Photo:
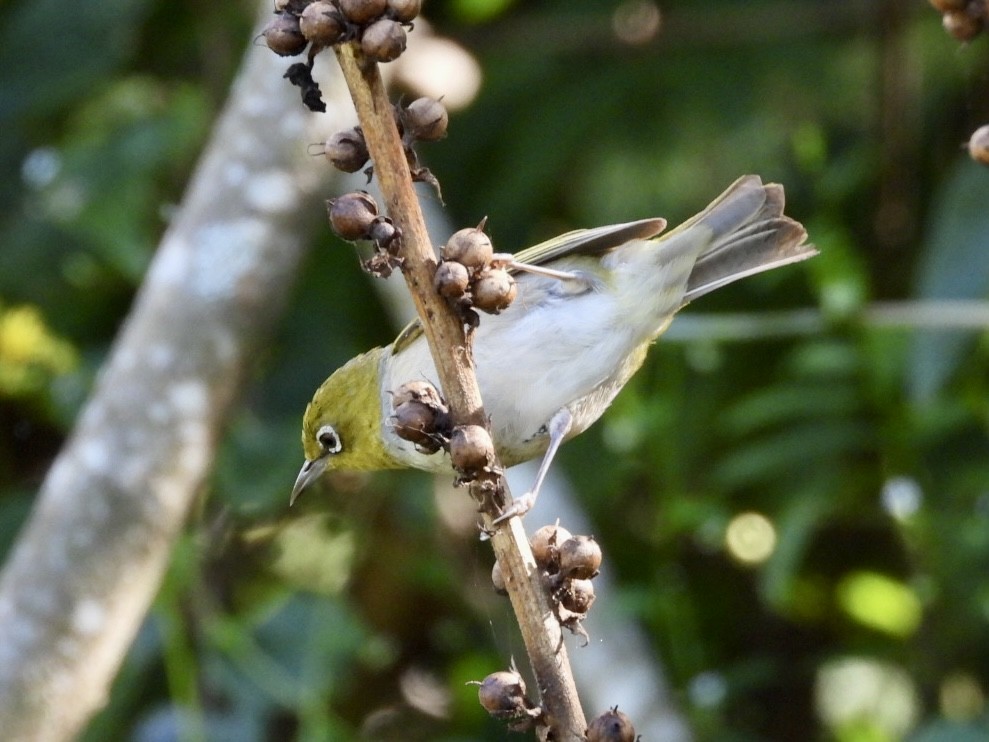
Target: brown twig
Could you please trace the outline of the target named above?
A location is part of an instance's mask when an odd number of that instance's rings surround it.
[[[488,426],[462,322],[432,287],[437,262],[426,229],[395,120],[377,65],[365,59],[355,43],[336,46],[336,54],[356,107],[388,213],[402,234],[403,273],[424,329],[444,393],[456,423]],[[493,548],[505,576],[506,584],[541,696],[541,702],[552,740],[581,740],[587,725],[579,702],[560,626],[552,609],[520,520],[514,517],[504,526],[496,529],[491,539]],[[507,486],[502,477],[497,494],[501,508],[511,499]]]

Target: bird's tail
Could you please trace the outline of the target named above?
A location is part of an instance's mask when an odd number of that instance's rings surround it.
[[[708,246],[699,254],[689,276],[683,301],[684,305],[696,298],[741,278],[812,257],[818,253],[812,245],[804,244],[807,234],[805,228],[798,222],[784,215],[784,190],[780,184],[763,184],[758,176],[748,175],[740,178],[704,210],[664,237],[672,237],[675,233],[700,224],[711,230],[713,236]]]

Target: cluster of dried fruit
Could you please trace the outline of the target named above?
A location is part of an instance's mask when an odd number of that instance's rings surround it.
[[[348,193],[326,202],[329,221],[333,229],[339,236],[348,241],[369,240],[374,244],[374,252],[370,258],[361,261],[364,270],[376,276],[383,277],[390,275],[393,269],[401,266],[401,259],[397,256],[402,236],[389,217],[379,214],[376,202],[369,194],[363,191],[357,191]]]
[[[465,484],[490,475],[496,475],[500,473],[494,466],[495,456],[494,444],[489,433],[483,426],[468,424],[453,426],[450,419],[448,407],[435,387],[427,381],[412,381],[404,384],[393,392],[391,422],[396,435],[415,444],[421,452],[431,454],[443,449],[449,452],[453,466],[459,473],[457,484]]]
[[[478,683],[478,696],[481,706],[494,718],[506,723],[509,731],[525,732],[535,727],[538,731],[543,725],[543,711],[526,696],[526,683],[514,666],[509,670],[497,671],[488,675],[484,680]],[[585,742],[636,742],[637,736],[630,718],[615,706],[598,716],[589,723],[584,735]]]
[[[507,266],[511,261],[511,256],[495,254],[490,240],[483,230],[484,222],[477,227],[459,230],[452,235],[441,249],[442,262],[438,266],[433,282],[438,292],[467,318],[469,309],[475,308],[491,314],[498,314],[509,306],[517,295],[517,285]]]
[[[415,99],[407,107],[395,106],[395,118],[404,146],[407,159],[414,171],[419,166],[413,145],[418,141],[437,141],[446,135],[448,123],[447,111],[440,101],[426,97]],[[325,142],[324,154],[332,165],[343,172],[355,173],[366,165],[369,159],[369,152],[362,129],[358,126],[334,134]],[[369,168],[364,171],[370,180],[373,170]]]
[[[398,255],[401,236],[389,218],[379,214],[375,200],[365,191],[357,191],[327,201],[328,216],[332,227],[337,234],[347,241],[369,240],[375,244],[375,255],[362,263],[366,271],[381,277],[388,277],[394,268],[401,265]],[[413,179],[430,182],[438,188],[438,184],[427,168],[420,167],[413,145],[417,141],[432,141],[445,136],[448,120],[447,112],[439,101],[426,97],[417,99],[405,107],[396,107],[395,116]],[[324,155],[336,168],[349,173],[355,172],[368,165],[369,153],[362,129],[357,126],[334,134],[325,142]],[[369,182],[373,173],[372,166],[365,169]]]
[[[556,524],[544,526],[536,530],[530,538],[530,546],[554,605],[557,617],[562,626],[583,637],[586,643],[587,635],[581,625],[595,599],[593,580],[598,574],[602,560],[602,549],[592,536],[573,535],[566,529]],[[497,592],[507,594],[504,576],[497,561],[492,570],[492,581]]]
[[[973,39],[984,30],[989,22],[989,0],[929,0],[930,4],[942,14],[942,22],[945,30],[957,40],[966,42]]]
[[[274,16],[261,33],[268,47],[280,56],[297,56],[309,48],[308,62],[291,65],[284,76],[301,89],[304,104],[313,111],[326,111],[318,86],[311,76],[314,56],[325,48],[348,41],[358,42],[365,57],[376,62],[389,62],[401,55],[406,46],[406,27],[410,27],[421,10],[421,0],[276,0]]]
[[[301,54],[311,42],[316,51],[345,41],[358,40],[365,55],[378,62],[388,62],[394,60],[404,51],[406,43],[405,26],[410,25],[421,10],[421,0],[276,0],[274,16],[262,33],[269,48],[281,56],[295,56]]]

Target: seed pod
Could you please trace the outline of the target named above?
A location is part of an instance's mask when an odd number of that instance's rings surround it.
[[[400,113],[403,126],[406,132],[416,139],[424,141],[436,141],[446,136],[449,118],[446,109],[440,101],[427,97],[422,97],[415,100]]]
[[[377,214],[377,208],[375,202],[366,192],[352,192],[331,200],[327,201],[329,219],[332,227],[337,234],[344,239],[350,241],[366,238],[371,225]]]
[[[592,720],[585,734],[586,742],[635,742],[636,734],[633,724],[627,715],[618,710],[616,706]]]
[[[379,17],[384,13],[387,7],[387,0],[338,0],[338,4],[343,15],[351,22],[357,24],[367,24]]]
[[[269,48],[280,56],[294,56],[300,54],[306,47],[308,42],[301,32],[298,18],[290,13],[277,13],[269,22],[262,33]]]
[[[560,572],[564,577],[584,580],[592,578],[598,574],[602,560],[602,551],[600,546],[592,536],[578,535],[565,540],[559,547]]]
[[[526,687],[523,679],[517,672],[503,671],[498,671],[488,675],[480,685],[478,692],[479,703],[490,713],[523,711],[529,705],[525,697]]]
[[[504,596],[508,595],[507,586],[504,578],[504,574],[499,563],[496,560],[492,568],[491,577],[492,582],[495,592]]]
[[[335,6],[331,3],[324,0],[319,0],[308,5],[302,12],[299,18],[300,31],[306,39],[322,46],[327,46],[337,43],[341,38],[345,30],[343,22]]]
[[[453,465],[457,470],[466,475],[476,475],[491,464],[494,459],[494,446],[490,435],[484,427],[477,425],[462,425],[454,428],[449,444],[450,455]]]
[[[970,155],[973,160],[984,165],[989,165],[989,125],[984,125],[975,131],[970,138],[968,145]]]
[[[474,306],[483,311],[493,314],[498,314],[509,306],[517,296],[517,285],[515,280],[507,270],[501,269],[491,269],[481,273],[473,285],[472,290]]]
[[[981,14],[975,15],[968,9],[957,11],[947,11],[942,17],[943,28],[957,40],[965,42],[971,41],[983,30],[984,20]],[[970,5],[969,8],[975,7]]]
[[[410,401],[420,401],[447,412],[447,407],[436,387],[428,381],[422,380],[414,380],[402,384],[392,395],[392,404],[394,409]]]
[[[324,153],[327,159],[339,170],[350,173],[360,170],[368,161],[369,155],[365,139],[362,130],[358,127],[334,133],[326,142],[324,149]]]
[[[559,545],[572,538],[571,532],[557,524],[542,526],[533,533],[529,540],[531,549],[535,559],[541,568],[554,575],[559,569]]]
[[[473,272],[480,271],[487,266],[493,254],[493,248],[490,238],[480,229],[474,227],[459,230],[452,235],[441,249],[443,259],[461,263]]]
[[[388,9],[387,11],[389,16],[402,23],[409,23],[420,14],[422,4],[421,0],[387,0]]]
[[[581,614],[586,614],[595,600],[595,593],[593,583],[588,579],[574,579],[569,581],[560,595],[560,601],[564,608],[574,613]]]
[[[455,299],[462,297],[466,293],[469,282],[469,274],[467,268],[459,263],[451,261],[443,261],[438,265],[434,278],[434,285],[438,293],[446,298]]]
[[[395,408],[394,413],[391,419],[394,431],[401,438],[416,444],[423,452],[434,453],[440,449],[439,423],[442,413],[435,408],[423,402],[415,400],[411,400]]]
[[[435,386],[423,379],[402,384],[393,394],[392,403],[394,412],[392,423],[397,435],[416,444],[423,452],[434,453],[440,449],[442,441],[447,437],[449,424],[448,409]]]
[[[397,255],[400,242],[397,238],[400,231],[394,225],[390,218],[378,215],[372,223],[369,232],[369,238],[375,243],[376,247],[383,249],[393,255]]]
[[[405,30],[399,22],[388,19],[381,19],[373,23],[364,30],[361,39],[361,49],[367,57],[381,63],[389,62],[399,57],[405,49],[407,39]]]
[[[298,15],[314,0],[274,0],[274,11],[279,12],[286,11]]]

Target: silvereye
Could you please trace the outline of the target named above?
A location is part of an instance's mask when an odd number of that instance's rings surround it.
[[[764,184],[757,175],[742,176],[700,214],[664,235],[665,219],[651,219],[567,233],[514,255],[518,297],[501,315],[483,316],[472,340],[477,377],[498,456],[505,467],[545,455],[534,488],[516,502],[509,515],[522,513],[530,507],[557,445],[590,427],[643,362],[650,344],[669,327],[675,313],[695,298],[743,277],[809,258],[818,252],[805,243],[805,227],[783,214],[785,192],[779,184]],[[304,412],[302,437],[305,461],[292,490],[291,501],[325,471],[414,468],[435,472],[451,471],[447,453],[427,454],[396,434],[391,423],[393,391],[406,382],[425,379],[437,384],[437,375],[421,327],[415,322],[392,344],[357,356],[324,380]]]

